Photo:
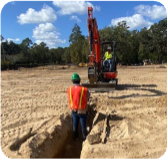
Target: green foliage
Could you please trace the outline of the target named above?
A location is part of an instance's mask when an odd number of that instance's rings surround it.
[[[70,46],[69,45],[70,51],[71,61],[75,63],[79,63],[79,62],[83,61],[83,56],[82,52],[85,46],[85,37],[81,34],[82,32],[81,33],[80,28],[76,23],[73,29],[72,28],[72,33],[71,33],[69,38]]]
[[[111,27],[106,27],[103,29],[99,30],[100,40],[101,42],[106,41],[113,41],[114,39],[114,27],[113,26]]]
[[[56,64],[69,63],[74,62],[72,63],[88,62],[89,47],[88,38],[83,35],[81,31],[79,25],[75,24],[69,37],[69,43],[70,43],[69,47],[61,48],[63,47],[53,48],[49,49],[45,43],[41,42],[40,44],[32,43],[31,39],[26,38],[20,43],[22,44],[17,44],[12,41],[8,42],[4,40],[3,42],[4,38],[1,34],[1,69],[9,68],[16,65],[23,66],[28,66],[26,67],[48,64]],[[116,48],[117,58],[118,62],[124,62],[128,64],[142,63],[144,59],[149,59],[157,63],[167,62],[167,18],[157,23],[153,24],[149,29],[143,28],[139,31],[135,30],[129,31],[126,21],[119,22],[117,26],[104,27],[106,28],[99,30],[100,40],[103,41],[116,41]]]
[[[71,62],[71,58],[70,51],[69,47],[65,47],[64,49],[64,53],[62,57],[62,60],[66,63],[70,63]]]
[[[49,49],[44,42],[41,42],[38,46],[35,42],[34,45],[31,47],[29,57],[30,62],[35,63],[40,63],[40,64],[44,63],[48,63],[50,60],[51,59],[49,53]]]
[[[167,20],[164,20],[160,21],[157,25],[155,22],[155,24],[151,26],[150,31],[150,36],[152,40],[151,41],[151,49],[152,53],[156,54],[157,56],[157,61],[160,63],[162,63],[163,59],[167,58]]]
[[[1,34],[1,43],[4,39],[4,38]]]
[[[6,63],[1,59],[0,60],[0,69],[2,69],[6,67]]]

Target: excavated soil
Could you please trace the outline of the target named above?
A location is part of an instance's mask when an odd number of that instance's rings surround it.
[[[78,141],[73,141],[72,136],[72,121],[70,112],[68,108],[68,103],[66,91],[68,87],[72,84],[70,78],[75,71],[81,76],[82,82],[87,81],[87,68],[74,66],[55,66],[41,67],[30,69],[22,68],[16,71],[1,71],[1,148],[4,155],[10,158],[99,158],[159,158],[166,152],[167,144],[167,68],[156,65],[149,66],[126,66],[118,67],[118,86],[116,90],[109,92],[100,93],[92,91],[90,100],[88,104],[90,109],[87,123],[91,130],[87,138],[83,143],[81,139]],[[105,144],[99,141],[103,130],[105,116],[109,113],[108,117]],[[96,113],[100,114],[92,127],[92,123]],[[91,139],[98,143],[90,144]]]

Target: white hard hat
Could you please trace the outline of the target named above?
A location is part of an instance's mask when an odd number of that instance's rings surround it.
[[[111,46],[109,46],[108,45],[107,50],[111,50]]]

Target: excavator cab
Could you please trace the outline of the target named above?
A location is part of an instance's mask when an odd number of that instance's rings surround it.
[[[116,58],[115,45],[115,41],[111,42],[102,42],[101,45],[101,54],[102,52],[101,56],[102,54],[101,60],[102,72],[116,72],[116,67],[117,63]],[[105,60],[104,57],[106,50],[107,52],[107,47],[110,46],[112,49],[112,54],[113,52],[112,57],[110,60]],[[110,66],[111,64],[111,68],[110,70]]]
[[[118,73],[117,70],[117,66],[116,68],[117,64],[116,56],[115,45],[115,41],[111,42],[102,42],[101,45],[101,53],[102,57],[101,62],[101,71],[102,75],[101,78],[102,76],[101,81],[104,82],[108,82],[111,86],[112,87],[116,88],[116,87],[118,83],[118,79],[116,79]],[[113,54],[112,57],[109,62],[107,61],[108,62],[104,61],[104,59],[103,58],[107,48],[107,46],[111,46]],[[111,64],[111,68],[110,66]]]

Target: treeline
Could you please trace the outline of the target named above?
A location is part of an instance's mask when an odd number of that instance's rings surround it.
[[[63,48],[61,47],[49,49],[45,43],[43,42],[42,42],[39,44],[34,43],[33,45],[32,41],[28,38],[27,38],[23,40],[21,44],[16,44],[12,41],[8,42],[2,42],[1,45],[1,69],[12,68],[17,68],[21,66],[26,67],[31,67],[44,65],[53,64],[69,63],[71,60],[69,53],[70,52],[68,47]]]
[[[23,40],[20,44],[17,44],[12,41],[8,42],[8,41],[3,42],[4,38],[1,34],[1,69],[12,68],[20,66],[24,66],[28,67],[41,65],[54,64],[60,64],[75,63],[86,62],[88,61],[89,47],[87,36],[82,35],[80,28],[76,23],[73,29],[72,27],[72,32],[69,37],[69,47],[61,48],[63,47],[54,48],[50,48],[43,42],[39,43],[41,44],[32,43],[31,39],[27,38]],[[128,64],[142,63],[144,59],[149,59],[154,63],[158,63],[167,62],[167,19],[165,19],[154,24],[149,28],[151,29],[144,28],[139,31],[137,30],[130,31],[125,21],[120,22],[117,26],[106,27],[103,29],[99,30],[101,41],[116,41],[116,48],[117,58],[118,62],[122,62]]]
[[[126,21],[119,22],[117,27],[107,27],[99,31],[101,39],[101,41],[107,41],[107,40],[116,42],[116,50],[118,62],[123,62],[127,64],[143,63],[143,60],[147,59],[154,63],[158,63],[167,62],[167,18],[162,20],[157,23],[153,24],[150,28],[151,29],[144,28],[139,31],[138,30],[134,30],[130,31],[128,30],[130,26],[127,26]]]

